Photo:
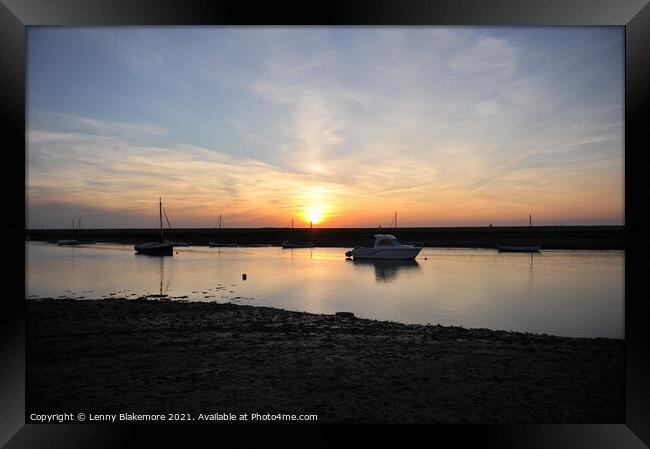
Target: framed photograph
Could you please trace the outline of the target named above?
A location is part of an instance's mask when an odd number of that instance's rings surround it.
[[[236,437],[244,444],[332,445],[346,434],[351,445],[433,438],[484,447],[644,448],[650,443],[649,342],[645,332],[644,257],[649,241],[642,113],[648,109],[650,7],[644,1],[602,2],[410,2],[407,6],[388,1],[320,5],[318,9],[239,6],[233,2],[49,2],[4,0],[0,7],[3,108],[12,162],[4,181],[12,208],[3,225],[12,252],[25,258],[7,265],[14,288],[3,305],[0,443],[9,447],[198,447],[215,438]]]

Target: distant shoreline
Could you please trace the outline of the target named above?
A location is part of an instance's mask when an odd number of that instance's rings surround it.
[[[207,246],[209,242],[249,245],[280,245],[282,241],[299,242],[313,242],[316,247],[352,247],[372,244],[373,234],[380,233],[395,234],[403,242],[421,242],[427,247],[449,247],[496,248],[496,244],[509,245],[523,245],[540,244],[543,249],[584,249],[621,250],[625,249],[624,241],[625,225],[596,225],[592,226],[532,226],[455,227],[363,228],[226,228],[217,230],[208,228],[182,228],[165,231],[168,239],[186,242],[199,246]],[[25,231],[25,236],[33,240],[54,242],[61,239],[78,238],[100,242],[133,244],[159,238],[159,229],[84,229],[80,230],[62,229],[34,229]]]
[[[434,325],[411,325],[357,318],[349,315],[322,315],[265,307],[196,302],[108,300],[85,301],[43,299],[26,301],[27,359],[27,411],[42,413],[67,409],[97,413],[126,412],[150,413],[185,412],[193,414],[218,412],[243,413],[318,413],[318,422],[491,423],[621,422],[625,415],[625,395],[624,340],[604,338],[579,338]]]

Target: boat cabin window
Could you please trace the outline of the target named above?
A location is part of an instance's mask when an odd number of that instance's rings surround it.
[[[395,246],[395,241],[390,239],[383,239],[377,242],[377,246]]]

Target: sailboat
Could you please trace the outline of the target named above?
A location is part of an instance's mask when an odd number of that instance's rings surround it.
[[[88,245],[92,244],[96,244],[96,241],[92,240],[83,240],[82,241],[81,236],[77,239],[78,243],[79,244]],[[78,224],[77,229],[79,232],[82,230],[81,219],[80,217],[78,220]]]
[[[289,240],[285,240],[281,242],[281,246],[283,249],[302,248],[313,248],[314,246],[313,242],[294,242],[294,243],[287,241]],[[293,231],[294,227],[294,221],[292,218],[291,223],[291,228]],[[310,225],[312,225],[311,222]]]
[[[497,250],[500,252],[539,252],[541,249],[541,245],[517,246],[507,246],[501,245],[497,242]],[[532,213],[529,217],[529,225],[532,230]]]
[[[173,243],[165,239],[164,236],[162,220],[162,206],[161,197],[159,199],[160,234],[160,241],[148,242],[138,244],[134,246],[137,253],[141,254],[159,256],[173,256]]]
[[[65,239],[59,240],[57,241],[57,245],[62,246],[77,246],[81,244],[81,243],[78,239],[72,238],[70,239]],[[75,219],[73,219],[72,226],[72,232],[75,237],[77,233],[77,231],[80,227],[80,223],[81,219],[79,219],[79,225],[77,226]]]
[[[236,243],[232,243],[214,242],[209,242],[208,246],[211,247],[236,247],[237,245]],[[220,213],[219,220],[219,221],[217,225],[219,230],[221,230],[222,224],[222,216]]]

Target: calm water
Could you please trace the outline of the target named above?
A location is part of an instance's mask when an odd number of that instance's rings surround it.
[[[181,247],[173,257],[160,258],[135,255],[132,245],[100,244],[81,247],[64,247],[38,242],[26,242],[27,265],[26,270],[27,295],[31,297],[70,297],[90,299],[108,297],[135,298],[144,295],[161,293],[173,298],[187,296],[189,300],[210,301],[269,306],[316,313],[353,312],[359,317],[412,323],[452,325],[544,333],[566,336],[624,338],[624,251],[582,251],[548,250],[538,254],[499,253],[494,250],[424,248],[414,262],[359,262],[346,260],[344,254],[347,248],[282,249],[278,247],[229,248]]]

